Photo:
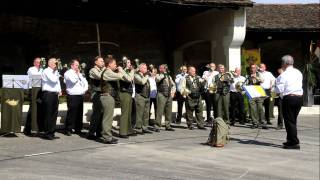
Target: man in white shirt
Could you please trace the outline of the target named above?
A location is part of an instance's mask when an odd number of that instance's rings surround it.
[[[37,104],[33,104],[32,101],[33,98],[38,98],[36,97],[32,97],[33,94],[39,96],[42,94],[38,91],[42,89],[40,88],[35,88],[29,87],[33,89],[30,90],[30,100],[29,110],[27,116],[26,123],[24,128],[23,133],[28,136],[32,135],[31,130],[35,129],[36,128],[32,126],[32,111],[36,111],[37,113],[37,117],[39,117],[40,107],[39,101],[37,101]],[[28,69],[27,73],[29,77],[30,80],[32,75],[39,75],[41,76],[43,69],[39,66],[41,66],[40,61],[41,63],[41,59],[38,57],[36,57],[33,62],[33,66]],[[43,123],[41,123],[40,118],[37,118],[37,122],[38,130],[39,132],[43,130]],[[36,93],[31,93],[34,91]],[[33,106],[36,105],[36,107]]]
[[[56,58],[50,58],[48,61],[48,67],[43,71],[42,76],[42,89],[43,93],[42,100],[43,106],[42,106],[44,114],[44,131],[45,133],[44,138],[50,140],[56,139],[58,137],[55,137],[56,123],[58,112],[59,101],[58,98],[61,94],[61,89],[59,77],[60,77],[59,73],[57,69],[57,64],[58,62]]]
[[[215,119],[217,116],[217,110],[215,104],[215,92],[212,92],[210,89],[214,82],[214,78],[219,72],[215,70],[216,68],[216,67],[215,63],[210,63],[208,66],[208,70],[203,72],[202,78],[206,80],[207,84],[206,82],[205,89],[204,98],[206,105],[207,120],[206,121],[207,125],[211,126],[213,118],[212,119],[211,113],[211,109],[213,109]]]
[[[302,83],[303,77],[301,72],[297,69],[293,67],[294,62],[293,57],[289,55],[282,56],[282,68],[285,71],[280,75],[279,75],[276,81],[276,88],[282,99],[283,116],[286,129],[287,133],[287,142],[283,143],[283,148],[288,149],[300,149],[299,142],[297,135],[297,117],[301,108],[303,100],[302,96],[303,94]]]
[[[245,77],[241,76],[241,70],[238,66],[235,70],[234,75],[233,82],[230,86],[230,98],[231,106],[230,117],[231,125],[233,125],[235,124],[236,114],[236,110],[238,110],[239,114],[239,123],[244,125],[245,121],[244,100],[242,86],[246,79]]]
[[[270,116],[270,108],[271,94],[271,90],[275,82],[275,78],[272,74],[272,73],[266,70],[266,65],[263,63],[261,63],[260,66],[260,73],[264,81],[260,84],[265,91],[268,97],[264,99],[264,104],[263,102],[265,113],[265,117],[267,124],[271,125],[270,119],[269,114]]]
[[[181,122],[182,114],[183,104],[184,104],[186,100],[181,94],[179,89],[181,81],[186,78],[187,72],[187,67],[184,65],[180,67],[180,71],[181,73],[177,75],[175,79],[176,87],[176,91],[177,107],[177,114],[175,122],[178,124],[182,123]]]
[[[74,129],[76,134],[81,134],[81,131],[83,127],[83,101],[85,92],[88,90],[88,83],[87,81],[80,72],[79,66],[79,62],[76,58],[70,62],[71,69],[67,70],[64,74],[64,81],[66,85],[67,99],[67,105],[68,109],[67,114],[65,125],[65,133],[67,136],[71,136],[72,130],[73,129]]]
[[[150,115],[151,117],[151,108],[153,103],[154,113],[155,113],[154,117],[156,117],[157,101],[156,102],[157,92],[157,87],[155,79],[157,73],[157,69],[155,68],[153,68],[150,70],[151,72],[149,79],[148,78],[150,85],[150,107],[149,120],[149,124],[150,126],[154,126],[155,122],[154,123],[155,119],[151,120]]]

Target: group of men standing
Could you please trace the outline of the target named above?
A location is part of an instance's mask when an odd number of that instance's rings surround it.
[[[246,118],[244,102],[244,85],[260,85],[265,91],[267,96],[249,99],[249,114],[252,120],[252,128],[256,128],[260,127],[267,128],[266,124],[271,124],[269,115],[270,113],[269,107],[270,105],[271,91],[274,91],[275,83],[275,77],[268,71],[266,71],[266,64],[260,64],[260,68],[258,72],[258,66],[254,64],[250,64],[248,73],[245,77],[241,75],[241,70],[238,66],[234,71],[226,72],[224,65],[219,64],[216,72],[214,62],[207,65],[208,70],[204,71],[202,77],[196,76],[203,82],[201,85],[202,89],[198,92],[196,99],[204,98],[206,106],[207,120],[207,124],[211,124],[213,119],[219,117],[223,118],[227,124],[234,125],[237,118],[240,124],[244,124],[246,122]],[[185,79],[193,74],[194,67],[189,67],[189,75],[184,71],[188,68],[185,66],[181,66],[181,73],[177,75],[175,81],[178,87],[185,84]],[[177,98],[178,105],[177,122],[180,122],[182,115],[182,111],[183,103],[186,102],[186,112],[188,109],[187,99],[182,95],[182,90],[178,89]],[[191,92],[188,97],[195,96]],[[280,122],[278,126],[283,126]],[[192,89],[192,87],[188,87],[187,89]],[[211,113],[213,109],[213,114]]]
[[[234,71],[226,72],[224,65],[218,64],[218,71],[215,70],[215,64],[211,63],[201,77],[196,74],[196,68],[192,66],[181,66],[181,73],[177,75],[174,82],[169,74],[167,65],[163,64],[159,66],[159,74],[155,68],[149,69],[146,63],[141,63],[134,67],[129,59],[124,58],[122,66],[118,66],[113,56],[109,55],[105,59],[97,56],[94,61],[94,67],[89,70],[91,98],[93,104],[89,132],[87,138],[109,144],[115,144],[118,140],[112,135],[112,126],[114,109],[117,101],[120,101],[121,113],[119,124],[119,138],[126,138],[140,134],[160,132],[163,114],[165,118],[165,131],[175,131],[171,126],[172,106],[173,97],[177,97],[178,109],[176,123],[181,123],[182,113],[182,107],[185,102],[186,116],[188,129],[193,130],[193,115],[195,111],[197,128],[205,130],[205,122],[203,116],[203,108],[202,97],[205,101],[207,113],[207,124],[211,124],[214,118],[221,117],[227,124],[234,125],[237,111],[240,124],[244,124],[246,120],[246,115],[244,111],[244,96],[243,85],[261,85],[268,96],[249,99],[249,113],[252,120],[252,128],[267,127],[266,123],[270,124],[269,107],[271,92],[276,84],[276,79],[270,72],[266,71],[266,64],[260,64],[260,70],[255,64],[251,64],[246,77],[241,76],[241,70],[238,66]],[[57,60],[53,58],[48,59],[48,67],[42,71],[40,67],[40,58],[35,58],[33,67],[29,68],[28,75],[41,75],[42,83],[41,90],[41,110],[44,116],[38,119],[39,131],[44,131],[44,138],[50,140],[55,139],[56,122],[61,91],[60,81],[61,77],[57,69]],[[73,59],[70,63],[70,69],[64,73],[63,80],[66,86],[68,112],[65,123],[65,133],[68,137],[74,133],[80,134],[82,129],[83,106],[84,94],[89,88],[87,80],[80,72],[78,59]],[[283,113],[288,134],[288,141],[286,145],[291,147],[299,144],[296,134],[296,119],[300,108],[293,105],[290,100],[299,101],[302,93],[300,84],[288,89],[284,76],[290,72],[298,74],[297,69],[292,70],[293,60],[291,56],[284,56],[283,61],[283,69],[289,69],[277,79],[278,92],[283,98],[283,111],[289,114]],[[150,110],[152,101],[155,101],[155,122],[154,127],[150,129]],[[30,117],[29,112],[24,132],[27,136],[31,134]],[[136,108],[136,119],[133,125],[131,118],[133,102]],[[31,104],[29,111],[36,106]],[[278,126],[282,126],[282,122],[278,122]],[[292,93],[292,88],[296,90]]]
[[[252,121],[252,128],[263,128],[268,129],[267,125],[271,125],[270,116],[274,106],[270,106],[270,102],[274,97],[272,93],[280,95],[278,102],[278,111],[279,115],[277,129],[283,129],[283,121],[282,117],[284,117],[287,133],[287,142],[284,143],[284,148],[291,149],[300,149],[299,142],[297,137],[296,122],[302,103],[302,76],[301,72],[293,67],[293,59],[290,55],[286,55],[282,59],[281,71],[287,73],[279,75],[277,79],[270,72],[266,70],[266,65],[263,63],[258,66],[255,64],[250,64],[246,77],[241,76],[241,70],[238,66],[234,71],[226,72],[223,64],[218,64],[218,71],[215,71],[215,64],[211,63],[207,65],[208,70],[203,73],[202,78],[195,74],[195,68],[190,66],[187,73],[187,66],[180,67],[181,73],[177,75],[175,81],[178,88],[177,99],[178,109],[176,122],[179,123],[182,116],[182,111],[183,103],[185,102],[187,124],[189,129],[193,129],[192,123],[193,115],[193,111],[195,111],[196,117],[196,122],[199,128],[203,129],[203,118],[202,116],[203,106],[201,101],[203,96],[206,104],[207,123],[211,125],[213,118],[211,112],[212,108],[214,118],[221,117],[227,124],[234,125],[237,117],[240,124],[245,124],[246,120],[244,101],[244,85],[256,85],[261,86],[264,90],[267,96],[263,96],[249,99],[249,115]]]

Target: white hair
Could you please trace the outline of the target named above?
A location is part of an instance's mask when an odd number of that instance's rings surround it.
[[[293,65],[294,64],[294,60],[292,56],[290,55],[286,55],[282,57],[282,64]]]

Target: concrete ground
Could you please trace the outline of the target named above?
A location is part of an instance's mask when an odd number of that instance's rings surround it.
[[[60,138],[52,141],[44,140],[37,137],[28,137],[18,133],[16,137],[0,137],[0,179],[4,180],[17,179],[50,179],[54,180],[59,179],[169,179],[248,179],[256,180],[265,179],[310,179],[319,180],[319,114],[314,115],[299,115],[299,128],[298,135],[301,141],[301,150],[285,150],[280,147],[285,140],[286,134],[285,129],[279,130],[272,128],[268,130],[249,129],[248,125],[231,127],[231,141],[223,148],[215,148],[202,145],[207,139],[210,130],[205,131],[196,129],[192,131],[180,127],[174,132],[163,131],[149,135],[142,135],[131,137],[127,140],[120,139],[118,145],[108,145],[86,139],[77,135],[67,136],[57,133]],[[272,122],[276,124],[275,118]],[[181,126],[186,127],[183,122]]]

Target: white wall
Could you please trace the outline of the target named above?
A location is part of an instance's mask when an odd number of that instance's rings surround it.
[[[246,24],[245,13],[245,8],[240,8],[239,10],[225,9],[213,9],[196,15],[187,19],[178,25],[176,32],[176,51],[174,57],[175,64],[175,70],[180,66],[179,62],[183,62],[183,56],[181,54],[185,48],[193,45],[197,43],[207,41],[211,42],[211,59],[208,59],[208,62],[212,60],[217,64],[221,63],[225,65],[227,69],[231,68],[232,71],[236,67],[241,65],[241,53],[240,49],[245,37]]]

